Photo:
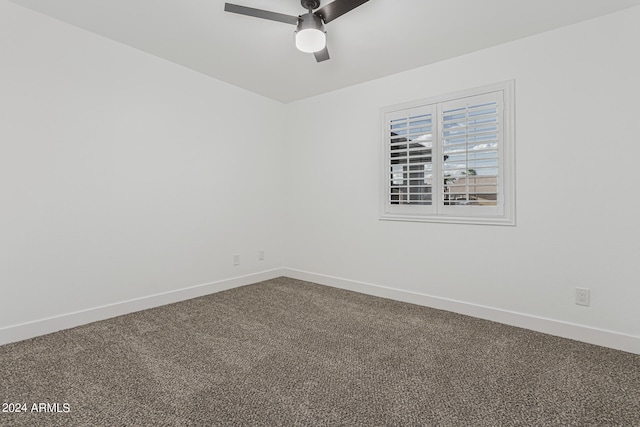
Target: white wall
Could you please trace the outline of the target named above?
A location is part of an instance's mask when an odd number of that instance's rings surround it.
[[[313,274],[308,277],[339,284],[343,280],[385,287],[494,309],[583,326],[594,332],[601,329],[634,336],[636,346],[640,332],[638,265],[640,255],[639,138],[640,62],[637,44],[640,39],[640,7],[615,14],[288,105],[290,127],[287,149],[289,199],[287,207],[287,268]],[[517,225],[513,227],[396,222],[378,220],[380,133],[378,108],[511,79],[516,79],[516,161]],[[575,286],[591,288],[591,307],[574,305]]]
[[[277,269],[282,263],[281,181],[283,105],[1,0],[0,17],[0,329],[139,298]],[[241,254],[241,266],[232,267],[233,253]],[[258,250],[265,250],[266,259],[258,262]]]

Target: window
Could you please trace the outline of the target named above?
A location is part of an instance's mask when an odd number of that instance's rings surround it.
[[[514,225],[515,221],[514,150],[514,112],[513,103],[514,81],[503,83],[382,109],[383,133],[383,150],[381,219]]]

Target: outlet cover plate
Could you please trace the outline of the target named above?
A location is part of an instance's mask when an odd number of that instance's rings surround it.
[[[589,306],[590,304],[590,290],[585,288],[575,288],[575,304],[585,306]]]

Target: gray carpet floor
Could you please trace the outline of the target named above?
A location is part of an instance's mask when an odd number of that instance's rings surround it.
[[[280,278],[183,302],[143,311],[0,347],[1,401],[27,403],[27,413],[0,413],[1,426],[37,426],[60,425],[87,426],[291,426],[640,426],[640,356],[460,315],[285,278]],[[33,403],[59,404],[58,412],[31,412]]]

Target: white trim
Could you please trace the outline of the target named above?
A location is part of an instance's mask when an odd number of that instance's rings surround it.
[[[0,328],[0,345],[23,340],[90,323],[118,316],[190,299],[254,283],[279,277],[284,275],[284,270],[278,268],[271,270],[222,280],[147,296],[69,313],[6,327]]]
[[[283,274],[288,277],[361,293],[424,306],[453,312],[493,321],[565,338],[633,353],[640,354],[640,337],[541,317],[515,312],[439,297],[383,286],[346,279],[288,268],[283,268]]]
[[[640,337],[571,323],[444,298],[378,285],[288,268],[279,268],[253,274],[218,281],[116,303],[0,328],[0,345],[6,344],[134,312],[194,298],[283,276],[375,296],[458,313],[592,344],[603,346],[640,355]]]

